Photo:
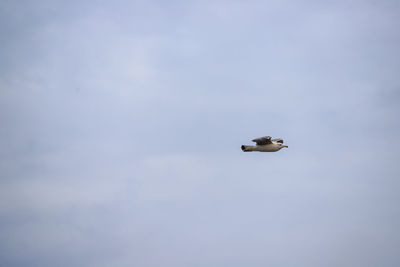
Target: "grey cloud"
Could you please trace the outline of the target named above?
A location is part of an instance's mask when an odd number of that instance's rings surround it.
[[[91,3],[40,1],[34,3],[5,1],[0,5],[2,42],[0,70],[0,177],[0,263],[9,266],[267,266],[397,266],[400,260],[395,250],[399,242],[398,173],[398,96],[398,4],[394,1],[317,3],[313,1],[251,2],[231,1],[177,3],[164,4],[156,1],[118,1],[112,4],[101,1]],[[284,138],[290,149],[277,153],[242,153],[239,146],[262,134]]]

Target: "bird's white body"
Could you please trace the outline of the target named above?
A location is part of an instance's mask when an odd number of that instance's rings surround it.
[[[268,152],[274,152],[279,151],[282,147],[286,147],[279,144],[266,144],[268,145],[263,145],[257,146],[259,145],[253,146],[245,146],[245,150],[243,151],[249,151]]]
[[[278,139],[273,139],[272,140],[270,136],[266,136],[258,138],[257,138],[251,141],[256,142],[256,146],[248,145],[250,146],[244,145],[241,146],[242,151],[247,152],[255,151],[262,152],[275,152],[280,150],[281,148],[288,147],[287,145],[283,145],[283,139],[277,138]]]

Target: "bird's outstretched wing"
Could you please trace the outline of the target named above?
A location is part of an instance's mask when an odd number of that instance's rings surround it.
[[[283,144],[284,141],[282,140],[284,139],[278,138],[274,139],[272,139],[272,142]]]
[[[270,144],[272,143],[271,138],[270,136],[266,136],[262,137],[256,138],[251,141],[256,142],[257,145],[265,145]]]

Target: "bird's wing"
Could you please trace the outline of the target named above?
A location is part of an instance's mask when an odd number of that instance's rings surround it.
[[[278,138],[274,139],[272,139],[272,142],[274,142],[278,143],[283,144],[284,141],[282,140],[284,139]]]
[[[254,143],[255,141],[257,145],[265,145],[273,143],[271,141],[271,137],[269,136],[263,136],[265,137],[260,137],[252,140]]]

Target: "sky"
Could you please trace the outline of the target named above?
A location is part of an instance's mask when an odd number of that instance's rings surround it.
[[[396,140],[400,135],[400,1],[317,1],[311,0],[255,1],[224,0],[208,1],[49,1],[0,0],[0,265],[13,267],[126,266],[209,266],[214,267],[256,266],[299,267],[328,266],[400,266],[400,260],[400,180],[400,143]],[[251,143],[251,139],[266,135],[284,139],[289,148],[273,153],[243,153],[239,146]]]

